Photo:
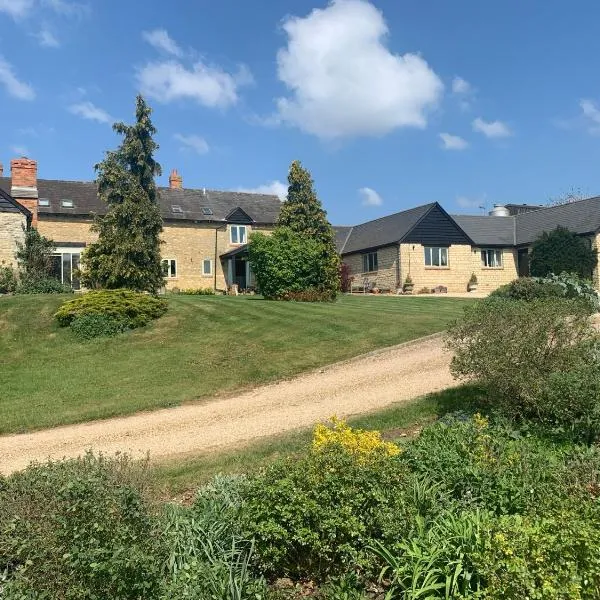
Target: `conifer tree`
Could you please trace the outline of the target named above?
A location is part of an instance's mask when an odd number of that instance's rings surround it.
[[[291,164],[288,176],[288,196],[282,207],[278,223],[278,227],[285,227],[297,233],[319,242],[322,246],[319,289],[328,292],[334,297],[339,289],[339,274],[340,262],[335,243],[335,235],[327,216],[314,190],[314,183],[308,170],[302,167],[300,161],[295,160]]]
[[[157,132],[150,118],[151,110],[141,95],[136,98],[136,120],[134,124],[116,123],[113,127],[114,131],[123,136],[123,141],[116,150],[107,152],[104,160],[96,166],[99,197],[108,205],[106,215],[96,217],[92,230],[99,234],[98,241],[90,245],[83,255],[82,283],[88,287],[117,288],[126,288],[154,293],[164,284],[160,253],[160,236],[162,229],[162,219],[158,202],[158,193],[154,178],[161,173],[160,165],[155,161],[153,156],[158,147],[152,136]]]

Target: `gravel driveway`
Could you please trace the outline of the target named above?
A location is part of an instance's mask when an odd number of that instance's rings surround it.
[[[106,453],[129,452],[135,457],[147,453],[154,459],[193,453],[197,454],[239,446],[251,440],[309,426],[333,415],[344,417],[383,408],[395,402],[408,400],[456,385],[449,371],[450,356],[443,348],[442,333],[323,368],[297,377],[234,395],[205,402],[124,417],[56,428],[27,434],[19,434],[0,437],[0,471],[6,474],[25,467],[32,460],[78,456],[88,448]]]

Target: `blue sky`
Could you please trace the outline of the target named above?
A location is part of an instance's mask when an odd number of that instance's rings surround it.
[[[171,168],[177,167],[187,187],[281,191],[292,159],[300,159],[312,172],[318,193],[335,224],[354,224],[436,199],[449,211],[480,213],[479,205],[512,202],[544,203],[575,188],[585,195],[600,194],[600,75],[598,71],[600,3],[595,1],[509,0],[498,2],[431,0],[337,0],[333,2],[310,0],[180,0],[139,2],[105,0],[0,0],[0,161],[7,166],[11,158],[23,153],[38,160],[40,178],[93,179],[93,165],[119,141],[109,126],[113,119],[131,121],[135,94],[141,90],[153,107],[164,184]]]

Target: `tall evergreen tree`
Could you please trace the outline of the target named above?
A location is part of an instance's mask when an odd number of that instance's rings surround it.
[[[161,168],[153,156],[158,147],[153,138],[156,130],[150,118],[151,110],[141,95],[136,98],[136,122],[132,125],[117,122],[113,127],[114,131],[123,136],[123,141],[117,150],[107,152],[104,160],[96,166],[99,197],[108,205],[107,214],[96,217],[93,228],[99,235],[98,241],[90,245],[82,257],[83,266],[82,281],[87,287],[126,288],[154,293],[164,284],[160,252],[160,234],[162,230],[162,219],[158,202],[158,194],[154,177],[161,174]]]
[[[278,227],[285,227],[295,232],[319,242],[322,246],[322,252],[320,269],[321,273],[319,288],[324,291],[329,291],[334,298],[339,288],[339,274],[340,262],[335,243],[335,235],[325,211],[314,190],[314,183],[308,170],[302,167],[300,161],[296,160],[291,163],[288,178],[288,196],[282,207],[278,223]]]

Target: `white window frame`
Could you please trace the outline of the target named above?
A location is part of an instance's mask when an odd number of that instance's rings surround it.
[[[378,255],[377,251],[362,254],[362,261],[363,273],[373,273],[378,271]]]
[[[73,282],[73,255],[78,256],[76,269],[81,269],[81,255],[85,249],[85,246],[66,246],[62,247],[58,246],[53,251],[53,256],[60,256],[60,282],[66,285],[72,286]],[[71,274],[69,280],[65,282],[64,263],[64,255],[66,254],[70,255],[70,260],[71,264],[70,269]],[[74,289],[80,289],[80,284]]]
[[[502,249],[487,248],[481,250],[481,260],[482,268],[503,268],[503,253]]]
[[[204,258],[202,261],[202,275],[205,276],[212,276],[213,274],[213,260],[210,258]],[[209,265],[209,269],[207,272],[205,268],[207,261]]]
[[[177,260],[173,258],[163,258],[161,262],[163,269],[164,277],[167,279],[176,279],[178,275]],[[174,262],[175,270],[174,274],[172,268]],[[165,267],[165,262],[166,263],[166,270]]]
[[[230,240],[231,244],[238,245],[242,245],[247,243],[247,225],[230,225]],[[236,240],[234,240],[234,230],[235,234]]]
[[[449,247],[435,246],[424,246],[424,255],[425,267],[430,268],[449,268]]]

